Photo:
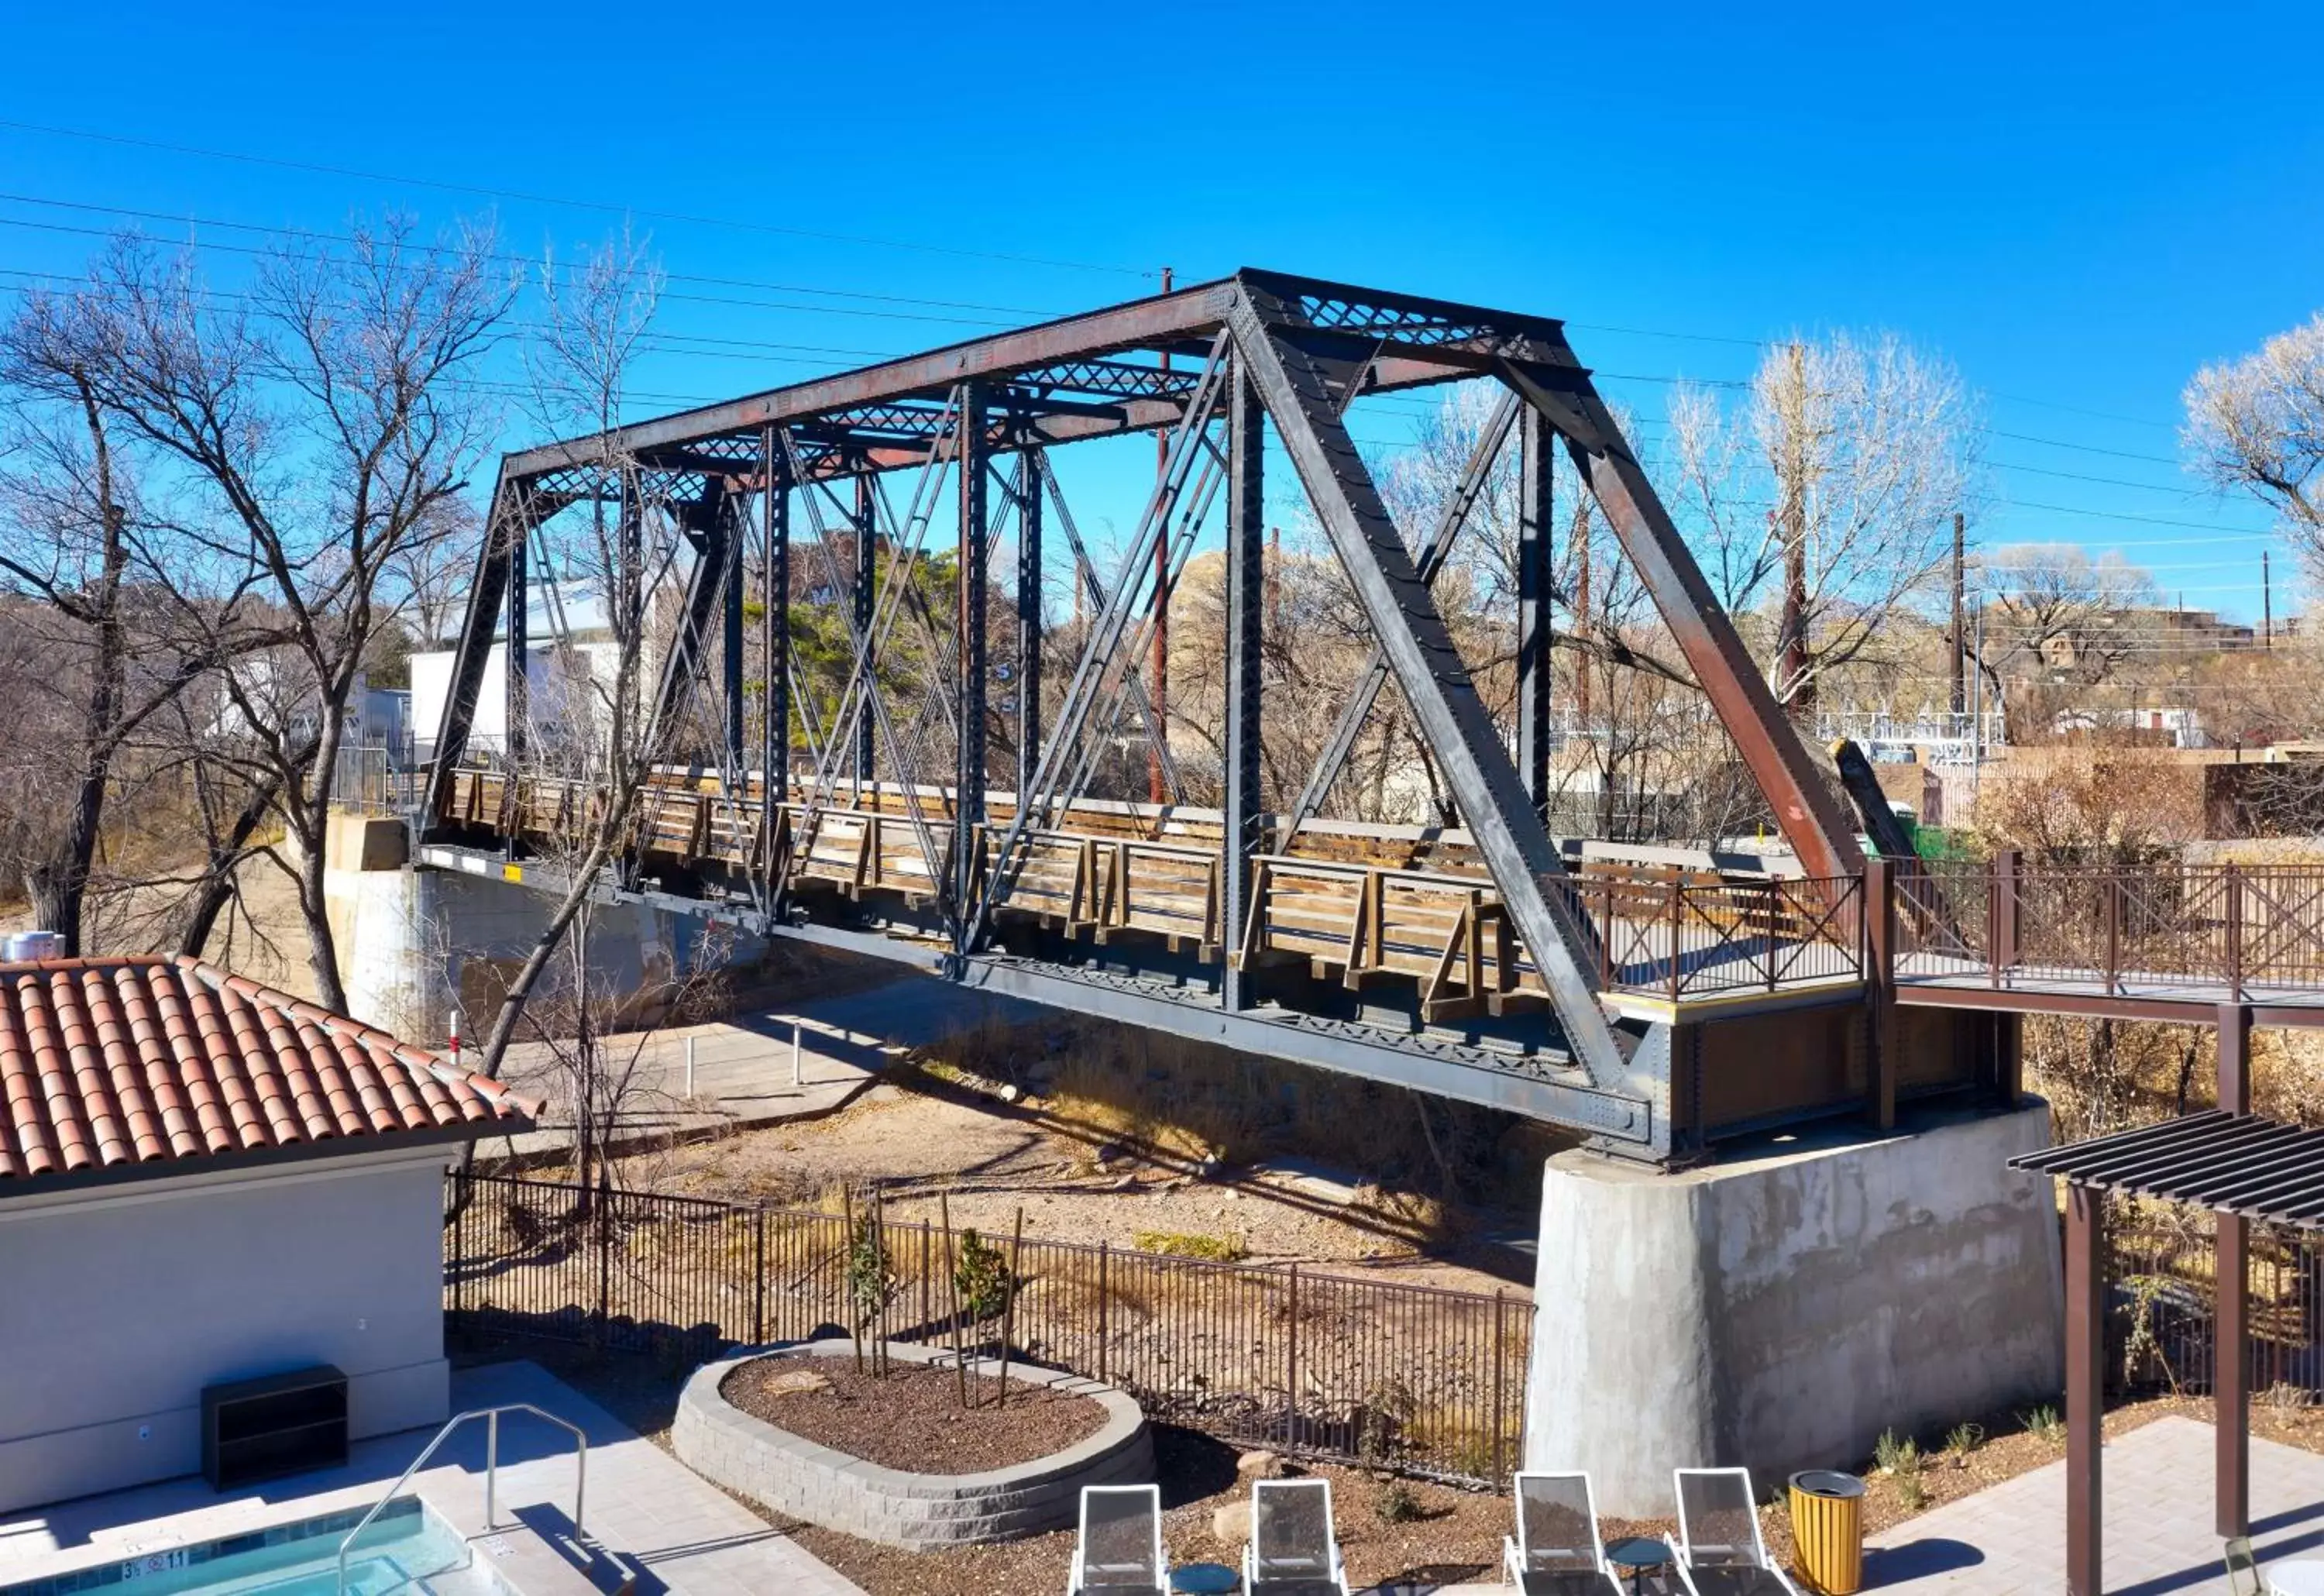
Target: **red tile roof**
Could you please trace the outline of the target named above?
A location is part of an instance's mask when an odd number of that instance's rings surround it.
[[[0,1193],[21,1181],[147,1166],[140,1173],[173,1174],[208,1159],[339,1140],[338,1152],[366,1152],[380,1139],[469,1130],[479,1135],[528,1128],[540,1108],[494,1083],[376,1029],[189,957],[148,956],[0,963]]]

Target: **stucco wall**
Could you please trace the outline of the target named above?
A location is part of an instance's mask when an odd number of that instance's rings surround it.
[[[433,1158],[325,1161],[225,1178],[135,1181],[52,1200],[21,1195],[0,1202],[0,1510],[198,1471],[200,1390],[207,1384],[325,1361],[348,1374],[351,1432],[357,1437],[440,1422],[447,1415],[448,1373],[442,1349],[441,1155]]]
[[[1850,1467],[1867,1457],[1882,1429],[1927,1430],[2058,1391],[2062,1382],[2061,1292],[2055,1211],[2048,1182],[2006,1170],[2007,1158],[2047,1143],[2048,1109],[2038,1104],[2009,1115],[1942,1120],[1894,1139],[1815,1130],[1698,1170],[1664,1176],[1582,1153],[1554,1157],[1545,1173],[1525,1451],[1528,1468],[1591,1470],[1601,1511],[1626,1517],[1668,1516],[1674,1467],[1748,1465],[1764,1490],[1802,1467]]]

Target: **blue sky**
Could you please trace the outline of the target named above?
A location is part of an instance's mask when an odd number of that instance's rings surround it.
[[[1958,5],[1924,12],[1855,5],[1472,6],[748,7],[680,14],[586,5],[456,7],[420,0],[393,7],[16,8],[0,121],[0,285],[72,267],[118,217],[33,202],[65,200],[220,222],[335,230],[351,212],[401,204],[436,220],[490,205],[512,250],[588,242],[633,208],[673,276],[661,329],[707,342],[654,356],[639,386],[675,396],[731,393],[1147,291],[1164,263],[1187,281],[1255,263],[1566,316],[1578,349],[1655,434],[1669,377],[1743,377],[1758,339],[1836,326],[1892,328],[1949,355],[1987,399],[1995,497],[1977,532],[1986,543],[2062,540],[2123,552],[2192,604],[2256,616],[2264,511],[2198,494],[2176,464],[2180,390],[2193,370],[2324,309],[2324,113],[2303,70],[2313,11],[2292,5]],[[32,131],[34,125],[376,173],[307,171]],[[255,236],[207,225],[203,238],[249,244]],[[242,258],[220,251],[210,269],[230,281]]]

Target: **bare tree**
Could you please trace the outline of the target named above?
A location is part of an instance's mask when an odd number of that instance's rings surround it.
[[[1710,389],[1683,384],[1672,393],[1666,490],[1672,510],[1696,546],[1720,600],[1743,622],[1756,610],[1758,624],[1746,627],[1778,699],[1803,715],[1813,711],[1820,684],[1844,666],[1882,651],[1890,619],[1938,590],[1949,558],[1951,516],[1974,498],[1978,461],[1973,400],[1949,363],[1885,333],[1864,342],[1843,331],[1816,342],[1796,341],[1768,350],[1739,409],[1730,415]]]
[[[648,595],[659,592],[676,565],[678,541],[654,506],[639,503],[639,524],[625,536],[620,512],[608,514],[607,500],[634,494],[636,463],[621,451],[616,436],[631,368],[658,303],[662,275],[642,243],[623,233],[566,268],[545,259],[540,276],[548,311],[543,330],[526,351],[535,421],[553,436],[587,433],[586,457],[601,491],[535,530],[551,581],[564,578],[604,606],[605,643],[560,648],[543,691],[527,696],[532,716],[521,773],[579,780],[603,797],[575,810],[563,835],[540,841],[554,853],[567,887],[554,902],[527,955],[509,979],[477,1062],[484,1074],[497,1076],[531,997],[576,929],[604,873],[618,864],[634,831],[641,800],[663,751],[648,737],[645,678],[659,658]],[[505,669],[530,672],[530,661],[510,660]]]
[[[92,407],[138,455],[153,560],[180,625],[205,635],[212,657],[233,661],[217,673],[233,752],[247,786],[265,788],[299,856],[292,865],[315,990],[328,1007],[346,1002],[323,885],[332,770],[353,695],[376,641],[393,624],[403,596],[389,575],[417,544],[438,536],[491,429],[472,378],[513,300],[514,283],[495,267],[490,233],[464,226],[436,244],[420,242],[406,218],[355,224],[344,246],[300,240],[268,255],[238,300],[208,293],[190,256],[124,236],[98,258],[83,287],[54,306],[55,365],[79,373]],[[199,596],[225,584],[247,592],[248,601],[225,609]]]
[[[221,661],[212,628],[172,627],[159,589],[170,577],[149,563],[140,539],[147,525],[131,470],[114,445],[113,424],[83,363],[71,306],[37,292],[0,335],[0,392],[8,395],[12,415],[0,461],[0,590],[11,597],[11,732],[5,757],[17,779],[0,848],[23,881],[35,924],[59,932],[68,954],[82,953],[87,940],[84,909],[107,811],[125,747],[206,669]],[[214,618],[231,614],[241,589],[228,595],[180,594],[180,600],[207,603]]]
[[[2287,536],[2304,555],[2312,572],[2324,566],[2324,503],[2316,493],[2319,470],[2324,466],[2324,312],[2266,340],[2256,353],[2201,368],[2182,396],[2188,417],[2181,435],[2190,469],[2219,491],[2247,491],[2274,510]]]

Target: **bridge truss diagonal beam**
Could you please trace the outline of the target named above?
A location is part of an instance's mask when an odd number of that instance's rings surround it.
[[[1567,874],[1414,561],[1342,422],[1313,351],[1300,341],[1296,318],[1267,287],[1250,283],[1227,312],[1238,361],[1256,387],[1406,698],[1437,758],[1463,818],[1545,983],[1572,1052],[1595,1084],[1609,1090],[1627,1083],[1628,1069],[1591,975],[1595,945],[1551,890]]]
[[[1503,360],[1499,374],[1561,433],[1573,459],[1758,787],[1774,807],[1779,826],[1810,875],[1825,879],[1862,874],[1865,856],[1813,759],[1776,702],[1607,406],[1585,378],[1575,381],[1572,367]]]

